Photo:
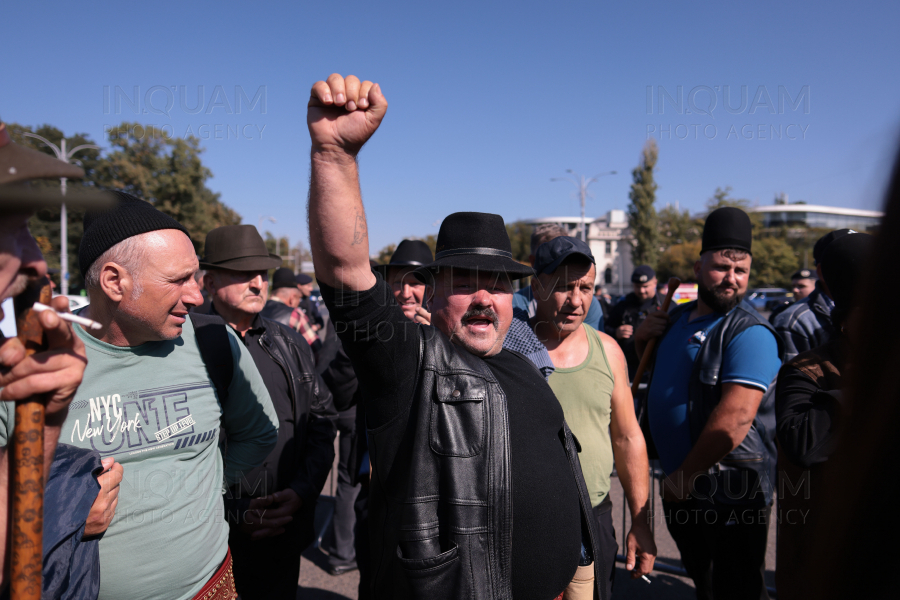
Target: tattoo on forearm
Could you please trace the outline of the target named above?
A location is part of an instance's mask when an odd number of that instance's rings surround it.
[[[356,216],[353,238],[351,245],[355,246],[364,243],[367,239],[367,228],[365,216],[360,210]]]

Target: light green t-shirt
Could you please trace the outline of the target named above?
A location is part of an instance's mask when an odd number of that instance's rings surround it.
[[[133,347],[118,347],[100,342],[78,327],[74,328],[86,346],[88,362],[83,381],[71,404],[59,442],[98,451],[101,457],[113,456],[124,468],[116,515],[100,542],[101,586],[99,600],[152,599],[178,600],[192,598],[218,569],[227,552],[228,526],[224,518],[223,483],[235,483],[242,473],[262,463],[277,441],[277,416],[253,358],[229,327],[229,340],[234,358],[234,373],[224,414],[200,354],[191,320],[186,320],[181,338]],[[1,413],[0,442],[5,445],[13,427],[12,410]],[[228,434],[226,473],[218,446],[220,424]]]
[[[610,478],[614,463],[614,459],[609,428],[611,412],[611,397],[614,387],[614,379],[601,341],[597,332],[587,325],[583,325],[589,340],[589,353],[581,365],[569,368],[556,368],[547,381],[562,406],[566,422],[580,443],[582,450],[579,457],[584,477],[593,507],[597,506],[607,497],[610,487]]]

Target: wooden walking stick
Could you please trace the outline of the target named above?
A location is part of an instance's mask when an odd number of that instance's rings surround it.
[[[40,397],[36,396],[16,403],[15,411],[15,426],[12,445],[10,500],[11,509],[10,528],[11,533],[10,582],[11,600],[40,600],[42,589],[42,554],[44,467],[44,438],[45,406]],[[27,356],[43,350],[44,345],[44,331],[38,319],[38,313],[31,308],[36,301],[49,305],[51,298],[51,288],[46,277],[35,281],[21,294],[14,299],[18,337],[25,347]]]
[[[632,383],[632,394],[636,395],[639,389],[640,383],[644,373],[648,367],[656,345],[658,338],[653,338],[648,341],[640,362],[635,374],[635,377]],[[673,277],[668,280],[668,289],[667,294],[661,307],[661,310],[668,311],[673,295],[681,283],[680,279]]]

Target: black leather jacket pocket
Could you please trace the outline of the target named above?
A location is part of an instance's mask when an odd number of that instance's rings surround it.
[[[436,556],[420,559],[405,559],[401,550],[397,548],[397,555],[411,591],[411,597],[433,600],[456,600],[472,596],[470,591],[462,589],[462,582],[466,580],[459,571],[462,567],[460,559],[458,546],[454,543],[450,549]]]
[[[430,442],[432,450],[439,455],[459,457],[472,457],[480,454],[484,446],[485,434],[485,412],[484,401],[487,395],[486,382],[479,378],[461,374],[454,375],[436,375],[434,403],[432,408]]]

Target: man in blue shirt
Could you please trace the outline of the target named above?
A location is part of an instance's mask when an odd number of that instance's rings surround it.
[[[728,207],[715,210],[707,218],[700,257],[693,267],[698,284],[698,301],[683,305],[669,315],[662,311],[652,312],[635,333],[635,349],[641,356],[648,340],[662,335],[649,389],[647,409],[650,431],[667,477],[662,488],[667,525],[680,550],[684,566],[695,583],[698,598],[768,598],[763,576],[775,459],[773,396],[765,393],[780,369],[782,348],[773,328],[744,300],[752,262],[750,218],[740,209]]]

